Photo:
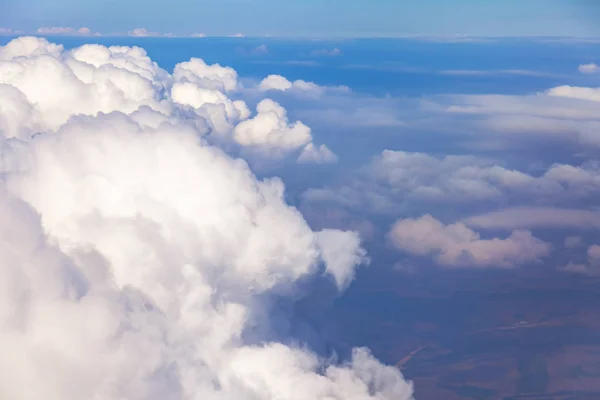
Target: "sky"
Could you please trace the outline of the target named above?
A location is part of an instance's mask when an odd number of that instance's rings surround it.
[[[289,2],[138,2],[13,2],[5,8],[0,50],[0,353],[0,399],[256,400],[426,400],[537,395],[599,398],[596,352],[600,350],[599,294],[600,274],[600,118],[600,39],[571,36],[593,36],[598,9],[588,1],[524,2],[391,2],[387,3]],[[241,32],[254,37],[201,39],[121,36],[134,28],[138,36],[161,33],[224,35]],[[421,35],[402,39],[287,39],[261,36],[268,32],[278,36],[342,36]],[[22,36],[7,29],[36,32],[37,36]]]
[[[586,0],[505,0],[501,1],[453,0],[377,0],[370,1],[354,0],[286,0],[174,0],[167,2],[160,0],[91,0],[87,1],[61,0],[50,2],[46,0],[1,0],[0,27],[30,32],[42,27],[69,27],[77,29],[84,26],[95,32],[124,34],[135,29],[144,28],[151,32],[187,35],[194,33],[223,36],[241,33],[250,36],[264,35],[306,37],[322,36],[331,37],[358,37],[418,35],[451,35],[464,34],[476,36],[595,36],[600,34],[598,23],[598,5]]]

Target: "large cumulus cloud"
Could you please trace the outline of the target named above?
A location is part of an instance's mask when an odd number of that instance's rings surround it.
[[[221,111],[228,123],[247,116],[242,105],[222,96],[198,96],[221,110],[202,111],[201,100],[186,109],[171,91],[178,83],[223,93],[234,90],[232,74],[218,68],[211,70],[197,61],[181,67],[180,78],[162,71],[139,49],[86,46],[69,52],[39,39],[21,38],[0,49],[1,106],[0,169],[0,325],[1,372],[0,397],[15,399],[251,399],[255,400],[372,399],[411,399],[413,390],[396,368],[382,365],[364,349],[355,349],[349,362],[337,365],[305,349],[248,334],[259,323],[261,333],[270,331],[264,310],[270,297],[302,294],[300,282],[323,274],[341,291],[351,282],[356,267],[367,260],[356,233],[337,230],[312,231],[298,211],[284,203],[284,186],[279,179],[257,180],[244,160],[232,158],[211,143],[205,133],[218,129],[210,115]]]

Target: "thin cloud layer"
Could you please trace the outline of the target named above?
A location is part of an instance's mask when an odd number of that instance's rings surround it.
[[[394,224],[388,236],[392,244],[398,249],[412,255],[433,257],[437,264],[448,267],[498,267],[509,268],[528,263],[537,262],[550,253],[551,245],[536,238],[528,231],[514,231],[506,238],[482,239],[478,233],[472,230],[462,223],[457,223],[445,225],[430,215],[426,215],[417,219],[401,219]]]
[[[42,27],[36,30],[38,34],[47,35],[71,35],[88,36],[93,34],[90,28],[84,27],[77,29],[70,27]]]
[[[526,229],[547,228],[562,229],[566,228],[589,229],[596,229],[600,228],[600,212],[582,209],[567,209],[552,207],[542,207],[520,206],[498,210],[483,214],[470,217],[464,220],[469,226],[486,229]]]
[[[284,203],[284,184],[278,179],[258,180],[244,161],[232,158],[209,142],[206,132],[216,128],[205,105],[215,106],[227,117],[227,102],[221,96],[198,107],[172,102],[171,89],[176,82],[222,93],[227,92],[229,70],[180,67],[180,79],[158,68],[140,48],[87,46],[68,52],[41,39],[21,38],[0,49],[1,107],[13,107],[0,128],[2,186],[0,190],[0,278],[1,368],[10,379],[0,380],[0,397],[15,399],[201,399],[311,400],[339,398],[355,400],[412,399],[412,387],[395,367],[383,366],[364,349],[354,349],[351,360],[339,366],[305,349],[266,339],[252,328],[261,326],[260,333],[273,329],[265,313],[270,296],[301,295],[301,281],[324,274],[341,291],[352,281],[356,267],[367,260],[356,232],[333,230],[313,232],[298,211]],[[220,89],[201,85],[208,81],[219,81]]]

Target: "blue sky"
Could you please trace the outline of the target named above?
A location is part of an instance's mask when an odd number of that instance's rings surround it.
[[[172,0],[129,0],[125,1],[113,0],[0,0],[0,27],[29,31],[33,31],[42,26],[68,26],[77,28],[84,26],[103,33],[126,32],[135,28],[145,28],[155,32],[182,34],[201,32],[211,35],[225,35],[232,34],[288,36],[380,36],[465,34],[483,36],[600,36],[596,15],[598,6],[587,0],[372,0]]]

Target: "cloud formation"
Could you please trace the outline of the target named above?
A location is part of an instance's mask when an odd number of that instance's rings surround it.
[[[298,211],[285,203],[283,183],[278,179],[257,180],[244,160],[234,159],[208,141],[207,132],[216,127],[210,113],[228,116],[227,105],[241,119],[240,107],[216,95],[185,106],[171,100],[171,88],[177,83],[224,94],[232,87],[232,71],[195,62],[181,66],[171,75],[162,70],[139,48],[85,46],[68,52],[39,38],[20,38],[0,48],[0,102],[3,118],[0,128],[0,222],[0,324],[1,368],[9,379],[0,380],[0,397],[15,399],[169,399],[178,400],[209,399],[304,400],[341,398],[356,400],[412,399],[412,387],[395,367],[383,366],[364,349],[355,349],[349,362],[339,365],[321,358],[305,348],[274,341],[258,334],[271,328],[265,312],[270,297],[300,294],[300,281],[323,274],[341,291],[353,280],[355,268],[366,260],[356,232],[333,230],[313,232]],[[275,104],[268,103],[259,112],[271,113],[269,121],[284,119]]]
[[[425,153],[385,150],[367,165],[350,181],[339,187],[311,188],[304,193],[303,198],[309,202],[323,202],[336,203],[356,209],[368,208],[375,212],[386,213],[397,211],[402,205],[427,203],[432,204],[448,203],[461,204],[484,202],[490,206],[511,200],[520,202],[552,205],[572,203],[574,199],[582,200],[591,200],[600,194],[600,182],[598,164],[593,162],[584,163],[578,166],[566,164],[554,164],[540,175],[534,175],[499,165],[496,160],[476,156],[456,155],[437,156]]]
[[[242,147],[260,148],[262,153],[280,156],[296,152],[298,156],[313,142],[310,128],[300,122],[289,124],[284,109],[271,100],[265,100],[258,109],[258,115],[251,119],[251,113],[243,100],[233,100],[228,96],[240,89],[236,70],[218,65],[207,65],[202,59],[193,59],[176,65],[172,74],[163,70],[151,60],[143,49],[114,46],[108,48],[96,45],[87,45],[67,51],[42,39],[25,37],[13,40],[0,50],[0,110],[0,127],[6,137],[25,138],[37,132],[54,131],[75,115],[94,115],[119,111],[130,114],[144,107],[159,113],[157,119],[183,118],[198,126],[204,126],[204,135],[210,134],[207,139]],[[43,81],[47,86],[31,83]]]
[[[509,268],[523,264],[536,262],[549,254],[551,250],[551,245],[536,238],[528,231],[520,230],[512,232],[507,238],[482,239],[479,234],[460,222],[449,225],[445,225],[430,215],[426,215],[417,219],[401,219],[394,224],[388,236],[393,246],[409,254],[419,256],[432,256],[438,265],[449,267],[496,267]]]

